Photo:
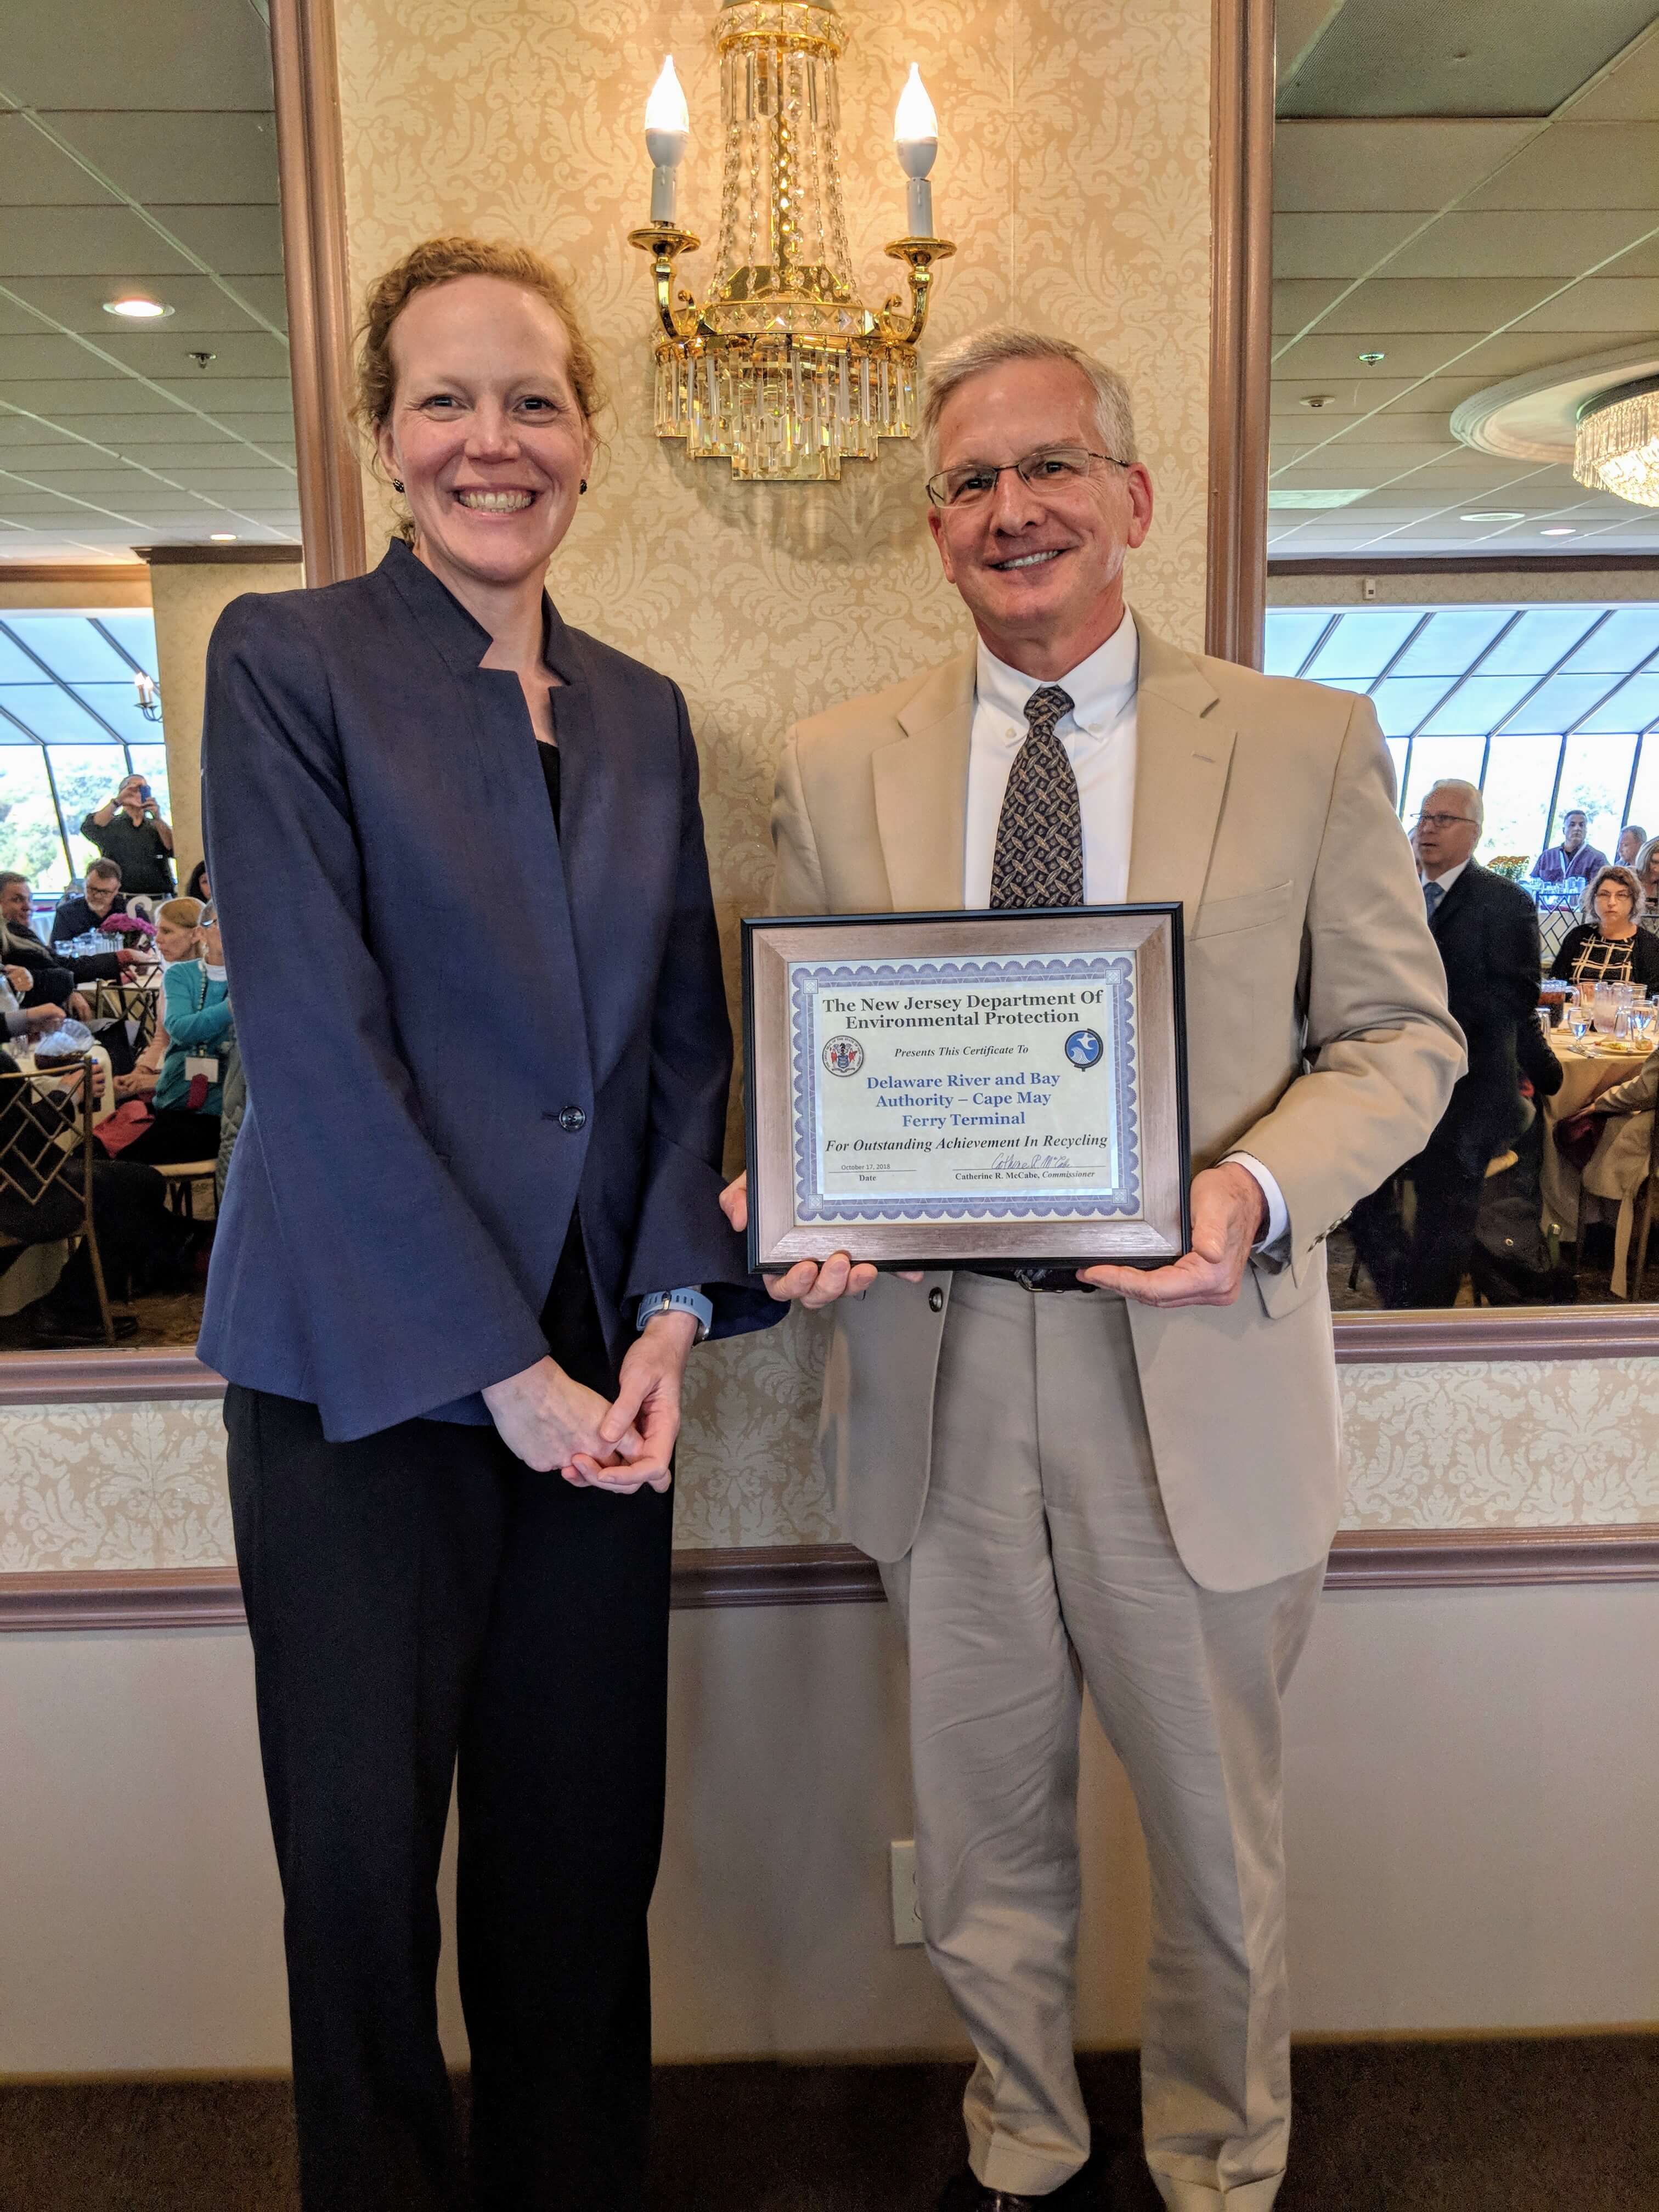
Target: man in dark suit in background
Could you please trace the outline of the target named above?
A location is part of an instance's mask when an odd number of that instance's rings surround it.
[[[1427,1146],[1388,1183],[1354,1208],[1349,1219],[1357,1249],[1386,1306],[1422,1308],[1454,1304],[1470,1253],[1487,1165],[1513,1145],[1523,1122],[1516,1044],[1522,1024],[1535,1024],[1541,961],[1536,911],[1525,892],[1473,860],[1483,823],[1483,800],[1475,785],[1455,781],[1437,783],[1425,796],[1413,834],[1430,924],[1445,969],[1450,1012],[1467,1038],[1468,1066]],[[1400,1209],[1400,1182],[1408,1176],[1416,1188],[1415,1218],[1408,1236]]]

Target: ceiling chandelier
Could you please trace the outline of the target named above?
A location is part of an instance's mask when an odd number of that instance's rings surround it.
[[[884,250],[908,268],[909,306],[892,295],[873,313],[862,301],[852,273],[840,183],[836,65],[846,35],[830,0],[726,0],[716,21],[724,155],[720,234],[714,272],[703,300],[674,286],[676,259],[701,243],[676,222],[676,173],[689,140],[690,114],[669,58],[646,108],[646,142],[653,167],[651,222],[629,236],[651,258],[661,330],[655,340],[655,431],[659,437],[684,439],[693,458],[726,459],[739,479],[794,482],[838,480],[844,459],[874,459],[878,437],[911,437],[917,421],[917,345],[927,321],[932,264],[954,253],[954,245],[933,235],[930,173],[937,149],[937,120],[915,66],[899,101],[894,128],[899,163],[908,179],[908,234]]]
[[[1659,378],[1650,377],[1586,400],[1577,410],[1574,452],[1574,477],[1582,485],[1605,490],[1642,506],[1659,507]]]

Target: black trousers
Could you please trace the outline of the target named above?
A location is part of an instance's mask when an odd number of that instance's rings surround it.
[[[261,1752],[283,1888],[304,2212],[571,2212],[636,2207],[641,2197],[649,2087],[650,2027],[647,1911],[661,1850],[672,1497],[580,1490],[522,1467],[490,1430],[416,1420],[349,1444],[327,1443],[313,1406],[233,1386],[225,1399],[236,1546],[254,1651]],[[434,1979],[441,1941],[435,1881],[459,1760],[458,1953],[473,2071],[470,2196],[437,2030]],[[592,1387],[615,1390],[591,1301],[574,1316],[556,1283],[545,1320],[560,1363]]]
[[[127,1160],[160,1164],[181,1164],[216,1159],[221,1133],[221,1116],[183,1109],[161,1109],[137,1138],[120,1155]]]
[[[1378,1191],[1358,1203],[1349,1218],[1357,1253],[1370,1273],[1385,1307],[1421,1310],[1454,1305],[1468,1264],[1484,1186],[1484,1164],[1471,1167],[1449,1149],[1431,1148],[1417,1157]],[[1401,1179],[1410,1176],[1415,1188],[1415,1215],[1411,1236],[1406,1236],[1401,1209]]]

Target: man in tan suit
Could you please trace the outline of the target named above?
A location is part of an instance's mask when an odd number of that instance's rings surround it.
[[[1344,1492],[1324,1239],[1352,1204],[1422,1146],[1463,1061],[1374,712],[1364,699],[1184,653],[1139,625],[1121,598],[1124,556],[1146,538],[1154,500],[1121,379],[1064,342],[998,331],[964,342],[934,364],[923,406],[933,539],[979,633],[974,647],[884,692],[803,722],[787,738],[776,778],[775,912],[806,914],[1181,900],[1184,912],[1193,1146],[1192,1251],[1172,1266],[1047,1270],[1040,1288],[970,1271],[882,1277],[844,1255],[775,1279],[773,1294],[836,1307],[820,1434],[848,1538],[877,1559],[908,1634],[920,1905],[929,1949],[980,2055],[964,2102],[970,2164],[942,2202],[980,2209],[1101,2203],[1071,2045],[1079,1868],[1075,1815],[1080,1674],[1134,1789],[1151,1860],[1154,1928],[1141,2060],[1146,2157],[1166,2204],[1182,2212],[1266,2212],[1285,2169],[1290,2109],[1281,1827],[1280,1698],[1310,1626]]]

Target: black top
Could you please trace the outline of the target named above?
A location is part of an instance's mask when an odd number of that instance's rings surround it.
[[[55,911],[51,931],[52,942],[55,945],[99,929],[102,920],[94,914],[84,896],[76,896],[62,903]],[[112,914],[125,914],[128,911],[125,893],[118,893],[106,912]]]
[[[1659,939],[1639,929],[1630,939],[1614,940],[1603,938],[1596,923],[1585,923],[1571,930],[1564,939],[1550,969],[1551,978],[1589,984],[1630,982],[1659,990]]]
[[[538,750],[556,835],[561,830],[561,763],[557,745],[538,740]]]
[[[101,856],[113,861],[121,868],[123,893],[171,896],[175,889],[168,853],[155,824],[146,817],[135,825],[123,809],[118,807],[109,824],[100,826],[90,811],[80,825],[79,835],[94,846]]]

